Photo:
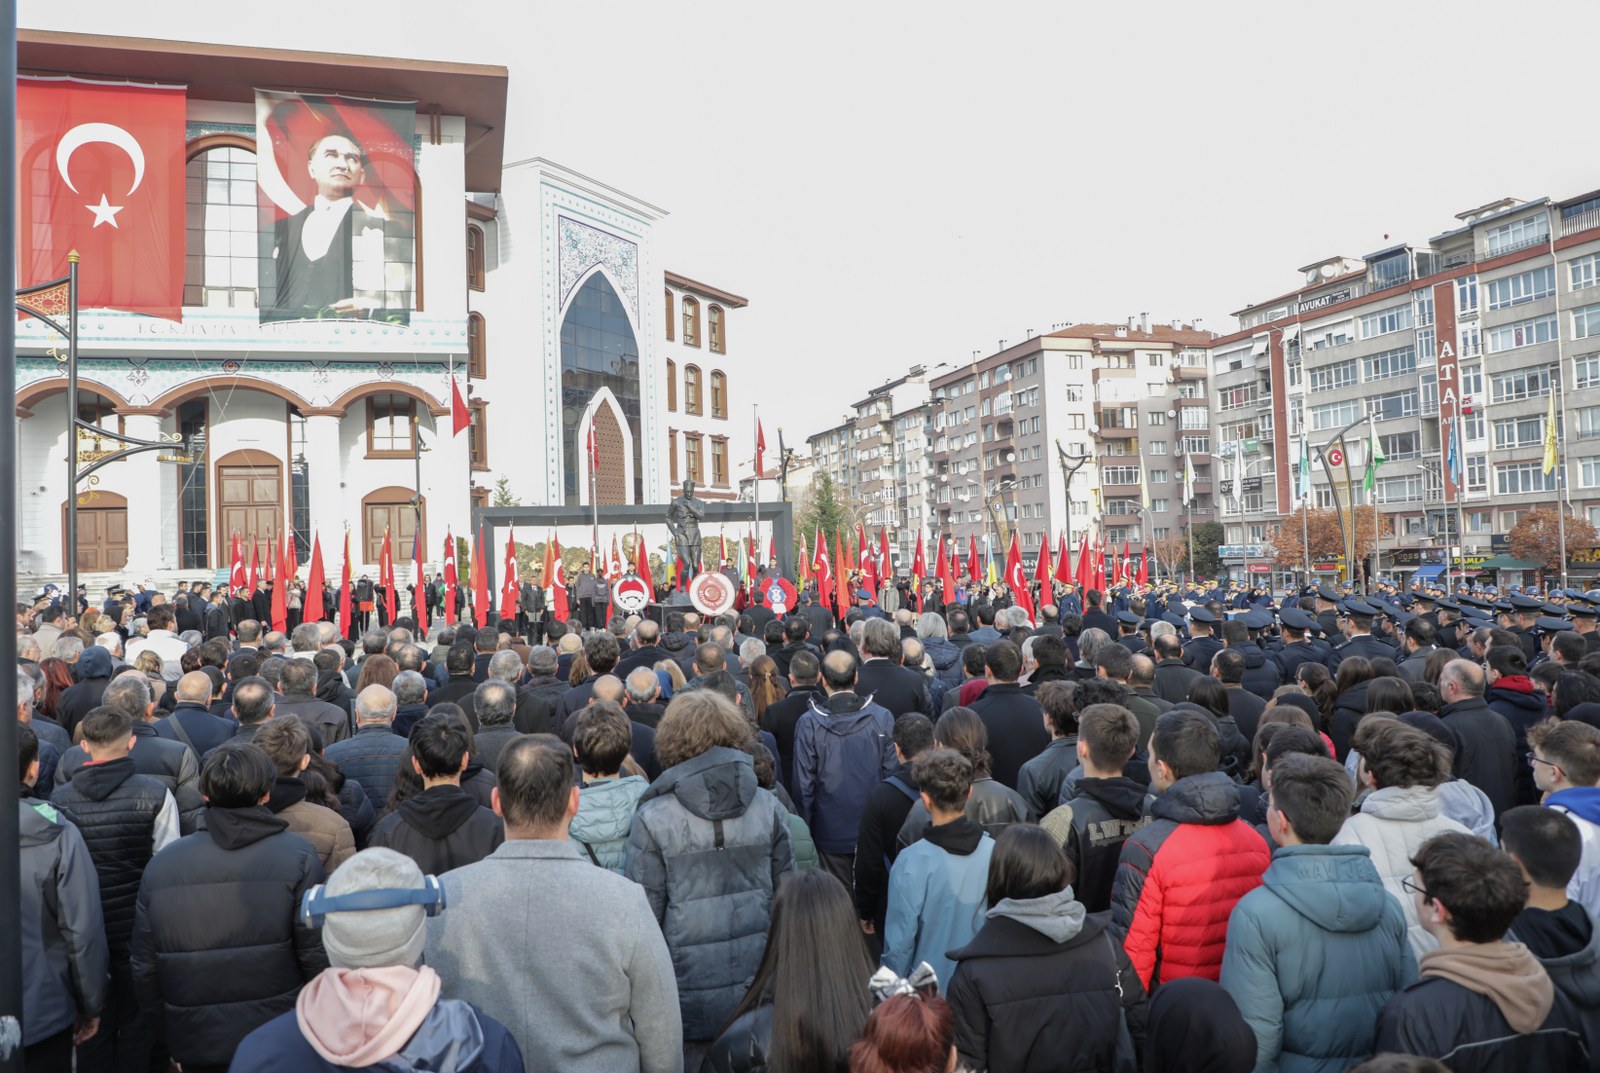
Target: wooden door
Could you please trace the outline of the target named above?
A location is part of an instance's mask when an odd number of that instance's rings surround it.
[[[246,569],[252,558],[249,542],[253,534],[263,563],[274,553],[272,538],[282,527],[281,475],[277,467],[244,466],[221,466],[218,470],[218,487],[220,532],[227,535],[228,540],[235,531],[241,535]]]
[[[376,563],[381,562],[381,551],[385,529],[389,530],[394,561],[399,564],[411,560],[414,554],[413,546],[417,530],[417,512],[409,492],[403,488],[389,487],[370,494],[364,501],[364,537],[366,542],[367,562]],[[423,508],[425,526],[426,503],[424,499]],[[424,557],[427,558],[427,545],[424,543]]]
[[[77,516],[77,569],[81,572],[100,572],[122,569],[128,562],[128,534],[127,511],[125,507],[100,508],[91,509],[80,507]]]

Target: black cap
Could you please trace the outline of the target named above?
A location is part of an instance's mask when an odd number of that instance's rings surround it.
[[[1316,589],[1316,594],[1318,598],[1331,602],[1338,602],[1340,598],[1339,594],[1327,583],[1325,582],[1318,585]]]
[[[1138,626],[1141,621],[1140,616],[1130,611],[1125,610],[1118,612],[1116,616],[1119,623],[1129,625]]]
[[[1283,625],[1288,628],[1299,631],[1309,631],[1315,626],[1315,620],[1312,616],[1298,608],[1284,608],[1279,613],[1279,617]]]
[[[1578,617],[1600,617],[1600,608],[1586,601],[1576,601],[1567,608],[1570,615]]]
[[[1382,613],[1377,608],[1357,597],[1347,597],[1343,602],[1343,610],[1349,615],[1364,617],[1374,617]]]
[[[1533,597],[1520,594],[1515,594],[1510,599],[1510,605],[1517,612],[1531,612],[1543,610],[1545,605],[1543,601]]]
[[[1190,610],[1189,615],[1192,622],[1204,624],[1215,624],[1217,620],[1215,615],[1201,606],[1196,606]]]
[[[1270,628],[1273,620],[1272,614],[1264,610],[1254,609],[1246,612],[1240,617],[1248,629],[1257,630]]]

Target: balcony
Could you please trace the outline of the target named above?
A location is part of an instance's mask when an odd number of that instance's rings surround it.
[[[1140,520],[1138,515],[1133,513],[1102,513],[1100,523],[1104,526],[1130,526],[1137,525]]]
[[[1563,237],[1584,231],[1600,227],[1600,209],[1592,209],[1563,218],[1561,222],[1561,233]]]
[[[1210,371],[1206,367],[1181,364],[1176,367],[1176,379],[1180,381],[1194,381],[1207,379]]]

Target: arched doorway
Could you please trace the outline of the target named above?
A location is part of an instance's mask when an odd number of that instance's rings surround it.
[[[241,538],[244,561],[247,567],[253,557],[250,542],[252,538],[262,561],[268,561],[274,553],[272,537],[284,528],[282,460],[265,452],[254,450],[240,450],[225,455],[214,464],[217,493],[217,563],[231,563],[231,539],[236,532]]]
[[[390,533],[393,559],[395,563],[406,563],[414,558],[413,542],[418,537],[418,514],[415,490],[401,486],[388,486],[369,492],[362,500],[362,546],[365,563],[376,563],[380,561],[383,538],[386,531]],[[426,531],[426,496],[420,503],[423,527],[421,535],[425,559],[428,554]]]
[[[120,494],[94,490],[79,493],[77,515],[77,544],[76,553],[77,569],[80,573],[101,572],[120,570],[127,565],[129,555],[128,542],[127,499]],[[63,564],[67,563],[66,531],[66,516],[68,504],[64,501],[62,505]]]

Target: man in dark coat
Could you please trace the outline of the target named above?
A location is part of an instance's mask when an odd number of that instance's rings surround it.
[[[1045,729],[1043,711],[1038,701],[1024,693],[1017,681],[1020,670],[1020,650],[1009,641],[997,641],[986,646],[985,659],[987,687],[969,707],[979,715],[987,731],[992,777],[1015,791],[1021,766],[1045,749],[1050,744],[1050,733]]]
[[[1268,704],[1259,695],[1244,688],[1243,679],[1247,672],[1245,655],[1240,651],[1230,648],[1217,653],[1212,660],[1211,673],[1220,680],[1226,689],[1229,711],[1246,741],[1253,741],[1260,719]]]
[[[881,948],[887,904],[889,870],[898,851],[897,836],[918,799],[917,783],[912,776],[912,760],[934,745],[932,721],[917,712],[895,719],[893,737],[897,767],[869,793],[861,815],[854,862],[853,888],[859,917],[865,929],[870,923],[869,944],[875,949]]]
[[[888,619],[869,619],[863,623],[862,650],[863,661],[860,666],[856,690],[896,716],[915,711],[932,717],[933,712],[930,694],[925,676],[899,664],[901,641],[897,627]]]
[[[1306,612],[1298,608],[1283,608],[1279,614],[1284,642],[1283,646],[1274,654],[1283,672],[1284,682],[1291,683],[1296,681],[1299,667],[1305,663],[1325,664],[1326,655],[1322,648],[1308,639],[1309,632],[1316,624],[1314,619]]]
[[[384,811],[397,779],[397,770],[407,751],[407,739],[393,731],[392,727],[397,708],[396,694],[382,685],[370,685],[358,695],[355,702],[357,730],[352,737],[328,746],[323,754],[348,779],[357,782],[377,813]]]
[[[1522,762],[1516,751],[1516,737],[1510,723],[1485,703],[1486,679],[1483,667],[1466,660],[1452,660],[1441,673],[1438,686],[1444,703],[1438,715],[1455,734],[1460,744],[1454,755],[1454,774],[1482,791],[1489,799],[1497,816],[1516,804],[1516,766]]]
[[[1265,652],[1251,637],[1251,630],[1260,628],[1271,620],[1266,612],[1250,611],[1224,624],[1222,631],[1223,641],[1228,650],[1237,652],[1244,660],[1244,668],[1241,683],[1246,690],[1265,701],[1284,682],[1281,666],[1273,656]]]
[[[404,800],[398,808],[380,821],[370,837],[369,846],[391,848],[412,858],[425,874],[437,874],[484,859],[504,841],[503,826],[493,812],[480,806],[460,785],[472,739],[457,720],[440,712],[426,716],[411,735],[411,764],[424,783],[424,791]]]
[[[172,795],[178,809],[181,834],[194,833],[202,821],[204,803],[198,788],[199,757],[189,746],[159,736],[155,725],[157,709],[148,680],[136,672],[126,672],[108,686],[103,699],[105,707],[126,715],[131,722],[134,747],[130,753],[136,773],[157,779]],[[71,779],[80,767],[93,762],[87,742],[68,749],[62,756],[55,778],[58,783]]]
[[[1103,630],[1110,637],[1117,637],[1116,620],[1103,609],[1104,594],[1099,589],[1090,589],[1085,591],[1086,608],[1082,616],[1082,629],[1097,628]],[[975,638],[981,642],[984,638]]]
[[[1347,657],[1360,656],[1369,660],[1380,657],[1393,659],[1398,655],[1397,650],[1372,634],[1373,621],[1380,613],[1378,609],[1363,600],[1351,598],[1344,601],[1349,639],[1335,646],[1327,661],[1330,671],[1337,673],[1338,665]]]
[[[74,668],[78,681],[62,692],[57,702],[56,717],[69,734],[74,732],[80,720],[95,708],[100,706],[102,696],[113,675],[113,660],[109,650],[93,645],[82,650]]]
[[[671,659],[670,654],[659,644],[661,633],[660,625],[652,620],[645,619],[639,622],[635,630],[632,648],[617,662],[614,673],[622,679],[639,667],[652,668],[659,662]]]
[[[203,631],[205,640],[222,639],[226,640],[230,634],[233,623],[227,605],[227,599],[224,590],[219,589],[212,595],[210,604],[205,610]]]
[[[1155,638],[1153,646],[1157,662],[1152,689],[1156,696],[1173,704],[1187,700],[1191,684],[1203,676],[1201,672],[1188,666],[1182,658],[1182,647],[1177,637],[1168,635]]]
[[[310,729],[317,731],[325,747],[350,737],[350,722],[347,713],[338,706],[320,699],[315,695],[318,675],[317,667],[311,659],[297,658],[286,662],[281,669],[279,679],[279,695],[275,700],[275,715],[295,715]]]
[[[541,733],[556,733],[557,725],[554,717],[555,705],[570,686],[555,674],[558,662],[556,652],[547,646],[537,646],[530,651],[528,662],[528,677],[519,687],[518,713],[514,718],[514,727],[523,734]]]
[[[302,896],[325,877],[312,844],[287,832],[288,822],[265,808],[277,774],[266,754],[251,744],[221,746],[202,767],[201,787],[208,803],[205,831],[180,840],[150,861],[139,889],[132,943],[132,975],[144,1009],[160,1019],[171,1057],[186,1068],[226,1068],[242,1038],[275,1016],[293,1009],[301,987],[328,965],[317,929],[298,922]]]
[[[796,614],[790,616],[783,624],[784,642],[781,646],[774,648],[770,646],[768,653],[773,659],[780,673],[785,676],[789,675],[791,661],[798,652],[807,651],[820,659],[822,651],[809,641],[811,623],[803,616]]]
[[[764,716],[762,728],[772,733],[778,744],[778,762],[781,781],[786,788],[794,786],[794,768],[793,764],[795,731],[800,719],[810,708],[813,700],[819,700],[825,695],[820,680],[820,658],[807,651],[802,651],[791,657],[789,676],[790,691],[784,698],[769,706]]]
[[[209,707],[213,691],[212,677],[200,670],[183,675],[175,686],[176,704],[168,715],[154,724],[156,733],[162,738],[183,743],[194,751],[197,764],[204,755],[233,736],[238,726],[232,720],[212,714]]]
[[[476,688],[473,672],[474,655],[472,647],[458,642],[447,655],[445,662],[448,678],[445,684],[430,691],[426,699],[428,707],[447,702],[459,703],[462,698],[471,695]]]
[[[1202,674],[1208,673],[1212,657],[1224,647],[1221,640],[1211,634],[1217,625],[1217,617],[1205,608],[1197,606],[1190,610],[1191,638],[1183,648],[1183,659],[1186,664]]]

